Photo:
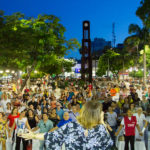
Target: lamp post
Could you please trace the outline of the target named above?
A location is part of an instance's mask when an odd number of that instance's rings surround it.
[[[6,72],[7,76],[6,75],[7,83],[8,85],[8,73],[11,71],[9,70],[4,71]]]
[[[109,77],[110,64],[109,59],[108,57],[108,67],[107,76]]]

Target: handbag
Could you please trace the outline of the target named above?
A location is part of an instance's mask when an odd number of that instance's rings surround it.
[[[121,135],[118,137],[118,141],[125,141],[124,137],[125,136]]]

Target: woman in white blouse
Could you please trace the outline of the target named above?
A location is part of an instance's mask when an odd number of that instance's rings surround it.
[[[146,119],[144,113],[143,115],[143,111],[141,107],[137,108],[137,113],[133,114],[135,117],[136,115],[137,123],[138,124],[140,128],[143,133],[148,132],[146,130],[148,123]],[[136,134],[135,138],[138,140],[145,140],[145,144],[147,148],[148,144],[146,143],[148,143],[148,139],[144,139],[144,136],[139,136],[139,134],[137,130],[136,129]]]

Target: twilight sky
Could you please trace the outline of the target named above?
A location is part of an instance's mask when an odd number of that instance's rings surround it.
[[[51,14],[55,15],[60,18],[62,24],[65,26],[66,30],[65,37],[68,39],[73,38],[77,38],[81,44],[82,36],[82,22],[85,20],[89,20],[91,23],[91,41],[96,37],[103,38],[112,41],[112,23],[115,22],[116,43],[120,43],[124,41],[124,40],[128,35],[128,26],[132,23],[138,24],[142,26],[141,20],[137,17],[135,13],[137,8],[140,4],[140,0],[1,0],[0,5],[0,9],[5,11],[5,15],[10,15],[15,12],[21,12],[27,16],[31,16],[35,17],[39,14]],[[77,49],[76,51],[70,53],[67,57],[73,57],[80,58],[80,55]]]

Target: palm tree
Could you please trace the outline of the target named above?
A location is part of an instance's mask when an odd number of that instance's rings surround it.
[[[136,60],[136,64],[138,67],[138,62],[137,62],[139,58],[138,57],[140,53],[140,50],[144,49],[143,56],[143,62],[144,72],[144,76],[143,81],[145,85],[146,83],[146,59],[145,46],[148,45],[149,45],[150,37],[148,28],[145,27],[141,28],[137,25],[136,24],[132,24],[129,26],[129,30],[128,31],[130,35],[131,33],[131,36],[127,37],[124,42],[125,46],[132,55],[135,56],[136,54],[136,57],[134,59]]]

